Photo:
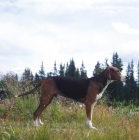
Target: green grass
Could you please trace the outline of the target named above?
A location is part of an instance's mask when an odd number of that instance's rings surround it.
[[[43,113],[42,112],[41,118],[44,123],[44,125],[40,127],[35,128],[33,125],[33,113],[38,105],[38,97],[31,95],[27,97],[23,98],[11,99],[12,100],[7,99],[0,102],[0,140],[139,140],[139,110],[133,106],[123,107],[123,106],[115,108],[109,107],[105,105],[100,104],[95,106],[93,117],[93,126],[97,127],[98,131],[88,129],[85,123],[85,111],[84,107],[79,107],[79,105],[74,103],[70,101],[62,101],[62,99],[54,99],[51,104],[47,107]],[[66,103],[64,102],[68,102],[68,106]]]

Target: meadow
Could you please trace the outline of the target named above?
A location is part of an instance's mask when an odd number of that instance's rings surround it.
[[[62,98],[54,98],[52,102],[42,113],[41,118],[45,125],[38,127],[33,127],[33,113],[37,107],[39,102],[39,97],[36,95],[30,95],[23,98],[14,98],[2,100],[0,102],[0,140],[139,140],[139,108],[131,104],[131,105],[125,107],[120,103],[118,107],[112,108],[114,107],[108,107],[103,100],[103,99],[95,106],[93,116],[93,121],[92,119],[93,125],[99,130],[89,130],[85,122],[85,107],[80,104],[73,101]]]

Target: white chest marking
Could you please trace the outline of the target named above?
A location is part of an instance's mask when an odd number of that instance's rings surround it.
[[[106,85],[98,95],[97,93],[96,101],[100,99],[102,96],[105,90],[108,86],[109,84],[113,82],[113,80],[109,81],[111,80],[108,80]]]

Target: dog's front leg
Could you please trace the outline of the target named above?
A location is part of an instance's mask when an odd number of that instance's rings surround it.
[[[93,107],[92,103],[88,102],[85,103],[86,109],[86,122],[89,128],[97,130],[96,128],[92,126],[92,105]]]

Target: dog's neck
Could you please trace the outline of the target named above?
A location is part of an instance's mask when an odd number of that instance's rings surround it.
[[[94,77],[95,80],[103,85],[104,88],[110,81],[111,80],[108,80],[105,76],[104,71],[99,74],[95,76]]]
[[[108,86],[109,84],[113,82],[113,80],[106,79],[108,78],[105,76],[105,71],[102,71],[101,73],[91,78],[94,80],[98,83],[100,91],[101,92],[105,90]]]

